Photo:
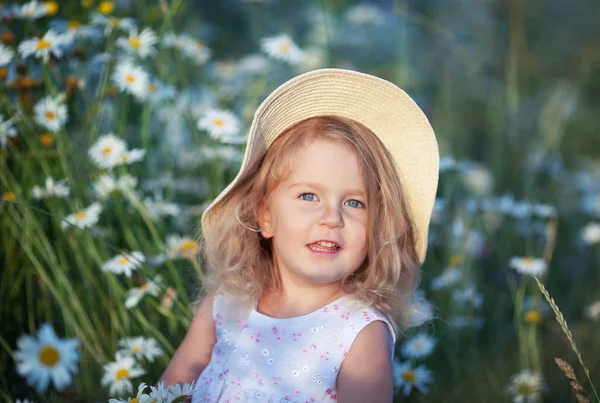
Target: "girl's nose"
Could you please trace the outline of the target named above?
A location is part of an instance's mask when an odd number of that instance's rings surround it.
[[[319,223],[323,225],[326,225],[331,228],[342,227],[344,226],[344,223],[342,215],[342,209],[338,207],[325,206],[323,210],[324,210]]]

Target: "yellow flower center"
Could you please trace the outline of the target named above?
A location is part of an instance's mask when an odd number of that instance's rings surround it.
[[[129,371],[125,368],[120,368],[116,373],[116,375],[115,376],[117,381],[118,381],[129,378]]]
[[[114,9],[114,3],[110,1],[102,1],[98,6],[98,11],[103,14],[106,15],[111,14]]]
[[[180,250],[189,250],[198,247],[198,243],[192,240],[187,240],[183,242],[180,247]]]
[[[105,155],[110,154],[112,152],[112,148],[110,147],[106,147],[102,150],[102,154]]]
[[[530,310],[532,311],[529,311],[525,314],[524,319],[527,323],[540,323],[542,319],[541,313],[535,310]]]
[[[132,37],[134,38],[130,38],[129,41],[130,46],[131,46],[136,49],[140,47],[140,42],[138,38],[136,37]]]
[[[141,398],[136,397],[132,399],[131,398],[130,403],[139,403],[140,399]]]
[[[81,220],[86,217],[87,214],[86,211],[79,211],[81,212],[77,212],[74,217],[75,217],[76,220]]]
[[[525,396],[529,397],[534,391],[530,384],[523,382],[516,384],[516,394],[518,395]]]
[[[289,52],[290,48],[289,44],[285,43],[282,43],[280,46],[280,51],[285,54]]]
[[[124,257],[122,257],[118,260],[119,264],[124,264],[128,263],[129,259],[128,261],[128,258]]]
[[[53,112],[49,111],[48,111],[46,112],[45,113],[45,117],[49,120],[54,120],[55,118],[55,114]]]
[[[534,259],[530,257],[526,257],[522,259],[522,262],[527,265],[529,265],[533,263]]]
[[[57,2],[53,1],[46,1],[44,2],[43,3],[44,8],[45,7],[47,11],[47,15],[54,15],[58,12],[59,6]]]
[[[138,345],[134,345],[131,350],[133,351],[131,352],[137,353],[141,350],[139,346]]]
[[[139,287],[141,291],[142,290],[146,290],[148,287],[148,283],[145,283],[143,284]]]
[[[219,126],[220,127],[224,125],[224,121],[221,119],[217,119],[213,121],[215,126]]]
[[[37,44],[36,47],[37,50],[42,50],[51,47],[51,43],[50,42],[43,39],[40,39]]]
[[[453,267],[454,267],[461,263],[462,261],[462,256],[460,255],[452,255],[449,261],[449,265]]]
[[[402,376],[405,380],[409,382],[413,382],[414,381],[416,377],[413,371],[406,371],[402,373]]]
[[[127,82],[132,83],[135,81],[135,76],[131,75],[133,74],[127,74],[125,78]]]
[[[69,20],[67,23],[68,28],[71,29],[78,29],[82,25],[81,22],[73,20]]]
[[[53,136],[51,134],[47,133],[44,133],[40,135],[40,141],[43,145],[47,146],[51,146],[54,142]]]
[[[54,347],[49,345],[44,345],[41,349],[39,353],[39,358],[40,362],[47,366],[53,366],[59,361],[60,355],[58,351]]]
[[[7,192],[3,194],[2,198],[6,201],[12,202],[16,201],[16,197],[15,193],[11,192]]]

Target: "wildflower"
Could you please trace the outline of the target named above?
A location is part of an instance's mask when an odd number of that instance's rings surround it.
[[[376,26],[381,24],[384,20],[384,16],[381,10],[377,7],[373,5],[367,4],[359,4],[349,8],[345,13],[345,17],[348,22],[353,25],[360,26]]]
[[[128,38],[121,38],[117,39],[117,45],[129,53],[138,55],[143,59],[156,53],[154,46],[157,43],[158,39],[154,31],[146,27],[139,35],[136,29],[131,30]]]
[[[462,275],[460,270],[453,267],[449,267],[444,270],[440,275],[433,279],[431,285],[432,289],[436,289],[447,288],[458,282],[461,279]]]
[[[134,357],[139,360],[139,359],[144,358],[150,362],[154,361],[156,357],[163,355],[163,351],[158,345],[157,340],[152,338],[145,339],[144,337],[134,337],[132,338],[127,338],[119,341],[118,344],[120,348],[118,352],[122,353],[124,356],[128,355]]]
[[[20,6],[13,6],[13,12],[15,16],[22,19],[33,20],[40,18],[44,16],[48,13],[48,8],[41,4],[36,0],[31,1]]]
[[[112,13],[114,9],[114,2],[110,1],[101,1],[98,6],[97,9],[101,14],[107,15]]]
[[[191,59],[197,65],[202,65],[211,58],[211,50],[202,42],[187,35],[176,35],[170,31],[163,36],[163,45],[168,48],[176,48],[185,56]]]
[[[116,162],[116,165],[128,165],[142,160],[145,156],[146,150],[140,149],[135,149],[131,150],[127,150],[123,152]]]
[[[57,14],[59,7],[58,3],[54,1],[44,1],[42,4],[46,11],[46,15],[51,16]]]
[[[536,310],[528,310],[524,315],[524,320],[526,323],[537,324],[541,322],[542,318],[542,316],[540,312]]]
[[[36,122],[52,132],[56,132],[62,129],[67,120],[67,107],[64,105],[62,96],[55,98],[51,96],[47,96],[36,104],[34,108],[35,118]]]
[[[550,218],[555,217],[557,216],[557,212],[555,207],[551,205],[547,204],[544,204],[538,203],[533,205],[533,214],[541,218]]]
[[[129,18],[106,17],[106,16],[100,13],[94,12],[96,13],[92,13],[91,20],[91,24],[100,26],[104,28],[104,35],[106,36],[110,35],[113,29],[116,29],[124,31],[130,31],[135,29],[135,24],[133,19]]]
[[[126,149],[126,143],[121,139],[112,133],[109,133],[100,137],[95,144],[91,146],[88,152],[89,155],[97,166],[101,168],[112,168],[117,165]]]
[[[2,148],[5,148],[8,142],[8,138],[12,138],[16,137],[17,133],[16,129],[13,126],[14,121],[16,120],[16,115],[12,118],[5,121],[4,116],[0,113],[0,144]]]
[[[588,306],[585,311],[585,315],[590,319],[596,321],[600,320],[600,300],[598,300]]]
[[[474,308],[479,308],[483,302],[483,298],[481,294],[477,292],[473,286],[465,288],[461,290],[454,290],[452,296],[453,299],[459,303],[470,302]]]
[[[412,359],[423,358],[429,356],[432,352],[436,344],[436,340],[432,337],[424,333],[419,333],[404,343],[401,350],[403,355],[407,358]]]
[[[158,220],[160,217],[169,216],[176,216],[180,214],[181,208],[176,204],[167,202],[160,200],[155,201],[149,198],[145,198],[143,203],[151,219],[154,221]]]
[[[118,254],[108,261],[102,265],[102,270],[104,271],[113,273],[118,274],[124,274],[128,277],[131,277],[132,271],[138,269],[142,264],[145,260],[144,255],[138,251],[134,251],[129,253]]]
[[[213,109],[209,109],[202,118],[198,121],[197,125],[199,129],[207,131],[212,138],[226,138],[230,136],[235,136],[239,131],[239,121],[230,111]]]
[[[183,387],[180,383],[170,386],[170,393],[173,402],[176,398],[179,402],[183,396],[189,398],[193,395],[195,388],[195,381],[188,383],[184,383]]]
[[[132,403],[130,402],[140,403],[142,398],[145,397],[149,397],[143,393],[147,386],[144,382],[141,382],[139,386],[138,387],[138,391],[136,397],[133,399],[124,400],[122,399],[109,399],[109,403]],[[160,402],[163,400],[157,400]]]
[[[0,45],[0,66],[4,66],[9,64],[12,60],[14,56],[14,51],[10,48],[1,44]]]
[[[36,338],[26,335],[19,338],[17,342],[18,348],[14,355],[17,361],[17,372],[22,376],[26,377],[28,383],[41,393],[45,391],[51,380],[56,390],[60,391],[72,383],[72,377],[77,371],[77,365],[79,358],[77,349],[81,343],[76,339],[59,339],[49,323],[45,323],[38,329]]]
[[[41,199],[53,197],[64,198],[68,197],[70,193],[70,188],[66,185],[64,180],[58,181],[56,183],[52,177],[46,177],[45,182],[45,188],[36,185],[32,189],[32,197],[35,199]]]
[[[399,362],[394,360],[393,364],[394,386],[402,389],[404,396],[408,396],[412,391],[413,388],[417,389],[422,393],[428,393],[427,384],[432,381],[432,375],[431,371],[427,370],[422,364],[413,369],[410,362]]]
[[[177,235],[172,234],[167,236],[167,256],[172,259],[181,257],[191,259],[195,257],[198,252],[200,248],[200,244],[196,241],[190,238],[184,237]]]
[[[149,74],[142,68],[133,64],[130,60],[125,60],[118,63],[112,76],[113,81],[120,91],[129,93],[135,96],[139,100],[143,100],[148,94]]]
[[[467,168],[462,173],[465,184],[468,190],[477,195],[487,195],[491,193],[493,186],[493,178],[491,174],[488,170],[483,167],[474,165]]]
[[[581,236],[585,243],[591,245],[600,244],[600,223],[592,222],[587,225],[583,228],[581,232]]]
[[[151,391],[149,395],[150,400],[149,398],[148,402],[155,402],[153,401],[161,402],[163,401],[167,402],[174,401],[170,399],[172,395],[170,392],[171,387],[167,386],[165,382],[160,382],[156,386],[151,386]]]
[[[134,358],[130,356],[122,355],[122,353],[115,353],[115,361],[109,363],[103,366],[105,372],[102,378],[101,383],[102,386],[110,385],[109,394],[111,395],[131,393],[133,389],[131,379],[145,374],[147,372],[137,365]]]
[[[96,195],[99,199],[103,200],[107,199],[112,192],[119,191],[126,194],[133,195],[138,179],[128,174],[123,175],[117,179],[111,175],[104,174],[99,177],[93,185]]]
[[[54,143],[54,137],[49,133],[42,133],[40,136],[40,143],[45,146],[49,147],[53,145]]]
[[[261,39],[261,47],[264,52],[271,57],[277,60],[281,60],[293,65],[297,65],[300,64],[303,58],[303,53],[291,39],[287,34],[279,34],[281,35]]]
[[[160,289],[159,284],[161,281],[161,276],[157,275],[154,280],[155,281],[149,280],[143,284],[139,287],[135,287],[128,290],[128,294],[127,298],[125,302],[125,307],[129,309],[137,305],[142,298],[146,295],[158,296],[159,291]]]
[[[70,215],[64,219],[61,223],[62,230],[64,230],[72,224],[81,229],[87,228],[93,226],[98,222],[102,209],[101,205],[99,203],[95,202],[87,208]]]
[[[510,266],[518,272],[523,275],[536,276],[540,276],[546,273],[547,269],[546,262],[542,259],[538,259],[527,257],[522,258],[518,257],[513,257],[510,261]]]
[[[2,200],[10,202],[15,202],[16,200],[16,196],[14,192],[6,192],[2,194]]]
[[[237,62],[236,71],[240,74],[246,74],[251,75],[260,74],[265,72],[269,66],[269,63],[267,58],[260,54],[252,54],[244,57]]]
[[[544,386],[542,376],[529,370],[525,370],[512,376],[510,382],[506,388],[506,392],[513,398],[513,402],[516,403],[535,402],[539,400],[541,392]]]
[[[49,29],[42,38],[33,38],[22,41],[18,48],[19,52],[23,58],[33,55],[39,59],[41,58],[44,63],[47,63],[51,53],[55,58],[60,58],[62,55],[62,51],[61,47],[65,44],[69,42],[69,38],[66,36],[57,34],[53,29]]]

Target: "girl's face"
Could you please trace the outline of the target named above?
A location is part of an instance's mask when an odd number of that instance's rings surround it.
[[[285,181],[280,182],[270,195],[267,206],[261,211],[261,226],[263,237],[272,238],[275,259],[283,280],[293,281],[296,285],[323,285],[336,283],[359,268],[366,256],[368,215],[366,203],[366,193],[357,157],[350,149],[343,145],[322,139],[313,139],[295,155],[292,170]]]

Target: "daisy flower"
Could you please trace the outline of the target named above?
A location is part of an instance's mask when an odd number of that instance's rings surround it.
[[[44,63],[47,63],[51,53],[55,58],[60,58],[62,55],[62,51],[61,46],[69,42],[68,37],[56,33],[53,29],[49,29],[42,38],[33,38],[22,41],[18,48],[19,52],[23,58],[33,55],[39,59],[41,58]]]
[[[49,11],[47,7],[42,3],[40,3],[36,0],[31,1],[20,6],[13,6],[13,12],[16,17],[23,19],[32,20],[40,18],[46,15]]]
[[[42,199],[52,197],[65,198],[69,196],[70,192],[69,187],[65,184],[65,180],[56,181],[56,183],[52,177],[47,177],[45,181],[45,188],[36,185],[32,189],[32,197],[35,199]]]
[[[172,235],[168,235],[166,240],[167,244],[166,251],[169,258],[173,259],[181,257],[185,258],[192,259],[196,256],[200,248],[200,244],[196,241],[190,238],[180,236],[175,234],[170,234]]]
[[[123,31],[130,31],[135,29],[135,24],[134,20],[130,18],[125,18],[109,17],[97,12],[92,13],[91,22],[92,25],[97,25],[104,28],[104,35],[106,36],[110,35],[113,29],[117,29]]]
[[[269,62],[267,58],[260,54],[251,54],[244,57],[237,62],[236,71],[240,74],[246,74],[251,75],[264,73],[269,68]]]
[[[374,26],[379,25],[384,21],[384,16],[381,10],[377,7],[373,5],[367,4],[358,4],[348,9],[345,14],[345,18],[350,24],[360,26]]]
[[[193,394],[195,390],[196,385],[194,380],[192,383],[184,383],[183,387],[180,383],[171,386],[169,391],[173,402],[176,399],[180,400],[180,398],[184,396],[190,398]]]
[[[118,63],[112,76],[113,81],[120,91],[129,93],[135,96],[139,100],[143,100],[148,94],[149,75],[144,69],[134,64],[129,60],[124,60]]]
[[[261,39],[261,49],[269,56],[277,60],[281,60],[293,65],[297,65],[300,64],[303,58],[303,53],[299,47],[294,43],[288,35],[284,34],[279,34],[281,35]]]
[[[61,223],[62,230],[64,230],[70,226],[69,224],[75,225],[77,227],[81,229],[87,228],[92,226],[96,224],[102,211],[101,205],[97,201],[87,208],[79,211],[66,217]]]
[[[140,149],[134,149],[132,150],[128,150],[124,151],[118,160],[117,159],[116,165],[128,165],[142,160],[145,156],[146,150]]]
[[[542,389],[544,388],[543,380],[540,374],[535,373],[529,370],[525,370],[512,376],[510,382],[506,387],[506,391],[512,398],[514,403],[531,403],[539,401]]]
[[[77,364],[79,360],[78,348],[81,343],[76,339],[59,339],[50,325],[46,322],[38,329],[36,338],[26,335],[19,338],[17,342],[18,349],[15,353],[17,364],[17,372],[22,376],[26,377],[28,383],[41,393],[45,391],[51,380],[56,390],[60,391],[72,383],[72,377],[77,371]]]
[[[600,244],[600,223],[592,222],[587,225],[583,228],[581,232],[581,236],[585,243],[591,245]]]
[[[139,386],[138,387],[138,391],[136,397],[133,399],[124,400],[122,399],[109,399],[109,403],[130,403],[132,402],[139,403],[143,400],[141,399],[149,397],[143,393],[147,386],[145,383],[141,382]],[[160,399],[159,402],[161,401]]]
[[[483,302],[483,298],[481,294],[472,286],[459,290],[454,290],[452,294],[452,298],[457,302],[462,303],[469,302],[475,308],[479,308]]]
[[[154,361],[156,357],[163,355],[163,351],[158,345],[157,340],[152,338],[145,339],[144,337],[134,337],[120,340],[118,344],[120,348],[118,352],[124,356],[127,355],[134,357],[139,360],[144,358],[150,362]]]
[[[132,271],[137,270],[145,261],[145,257],[140,251],[134,251],[129,253],[118,254],[108,261],[102,265],[102,270],[104,271],[113,273],[118,274],[124,274],[128,277],[131,277]]]
[[[109,133],[102,136],[97,140],[95,144],[91,146],[88,152],[89,155],[97,166],[101,168],[112,168],[116,166],[126,151],[126,144],[123,140],[119,138],[113,133]]]
[[[160,217],[169,216],[176,216],[180,214],[181,208],[176,204],[167,202],[160,200],[155,201],[149,198],[145,198],[143,203],[151,219],[154,221],[158,220]]]
[[[13,126],[14,121],[16,120],[16,115],[12,118],[5,121],[4,116],[0,113],[0,144],[2,148],[6,147],[8,140],[8,138],[12,138],[16,137],[17,133],[16,129]]]
[[[600,320],[600,300],[594,302],[587,307],[585,311],[585,316],[592,320],[596,321]]]
[[[137,305],[142,298],[146,295],[158,296],[160,289],[161,276],[157,275],[153,281],[149,280],[143,284],[139,287],[135,287],[128,290],[128,294],[127,298],[125,302],[125,307],[129,309]]]
[[[117,45],[127,52],[133,54],[140,56],[143,59],[156,53],[154,46],[157,43],[158,39],[154,31],[149,28],[145,28],[142,32],[138,34],[137,28],[130,30],[128,38],[121,38],[117,39]]]
[[[67,120],[67,108],[63,101],[63,95],[56,98],[51,96],[47,96],[36,104],[34,108],[35,118],[36,122],[45,128],[53,132],[56,132],[62,129]]]
[[[0,66],[4,66],[9,64],[12,60],[14,56],[14,51],[10,48],[2,44],[0,44]]]
[[[463,179],[468,190],[477,195],[487,195],[491,193],[493,186],[493,178],[490,172],[485,168],[477,165],[473,165],[465,169],[462,174],[463,175]]]
[[[427,384],[432,381],[432,375],[431,371],[427,370],[423,365],[413,368],[410,362],[399,362],[394,359],[393,366],[394,383],[397,388],[404,390],[403,391],[404,396],[408,396],[414,388],[418,389],[421,393],[428,393]]]
[[[170,393],[171,387],[166,385],[164,381],[159,383],[155,386],[150,386],[151,391],[149,395],[149,399],[144,401],[143,403],[162,402],[172,402],[171,398],[172,394]]]
[[[105,372],[102,378],[101,383],[102,386],[106,386],[110,385],[109,392],[110,395],[121,395],[133,392],[133,386],[130,379],[146,374],[145,370],[138,366],[134,358],[130,356],[126,356],[116,352],[115,357],[115,361],[109,363],[103,366]]]
[[[432,280],[431,285],[432,289],[437,290],[435,289],[447,288],[455,284],[460,280],[462,276],[461,271],[457,268],[453,267],[449,267],[444,270],[441,274]]]
[[[402,354],[407,358],[411,359],[415,359],[422,358],[429,356],[432,352],[436,344],[436,340],[432,337],[424,333],[419,333],[404,343],[401,349]]]
[[[177,35],[171,32],[168,32],[163,37],[163,46],[170,48],[176,48],[185,56],[191,59],[197,65],[201,65],[205,63],[209,60],[212,54],[211,50],[202,42],[184,34],[182,35]]]
[[[202,130],[206,130],[212,138],[219,139],[223,139],[239,134],[240,126],[238,119],[228,110],[208,109],[202,118],[200,118],[197,124],[198,128]]]
[[[527,257],[513,257],[510,261],[510,267],[514,269],[518,272],[523,275],[536,276],[540,276],[546,273],[547,269],[546,262],[542,259],[538,259]]]
[[[132,195],[135,193],[135,188],[138,182],[138,179],[128,174],[123,175],[117,179],[112,175],[102,174],[93,185],[96,196],[102,200],[107,199],[112,192],[119,191],[125,194]]]
[[[430,321],[434,316],[433,305],[426,299],[422,290],[418,290],[413,293],[412,301],[412,305],[409,318],[410,326],[419,326],[424,323]]]

